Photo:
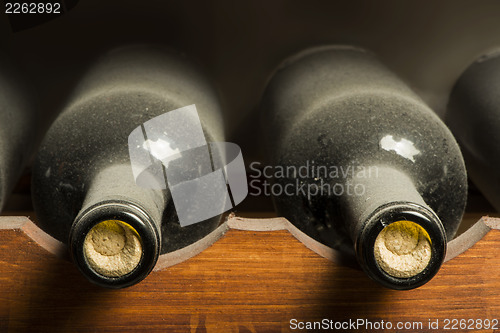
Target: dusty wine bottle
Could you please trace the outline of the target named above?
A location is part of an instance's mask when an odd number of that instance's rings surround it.
[[[447,240],[453,237],[461,220],[466,200],[466,175],[463,161],[458,145],[442,121],[399,79],[387,69],[370,53],[354,47],[327,46],[307,50],[285,61],[274,74],[265,91],[261,106],[270,149],[270,161],[274,169],[273,199],[278,212],[311,237],[356,258],[359,264],[370,277],[385,286],[395,289],[411,289],[426,283],[436,274],[444,260]]]
[[[33,145],[37,136],[36,126],[37,120],[36,104],[33,91],[24,81],[19,71],[15,69],[10,58],[0,52],[0,212],[4,206],[6,198],[9,195],[29,160],[31,156]]]
[[[141,155],[151,157],[151,165],[162,161],[159,156],[155,161],[152,146],[170,151],[177,149],[179,143],[170,137],[166,128],[160,128],[160,136],[138,143],[132,140],[134,147],[129,146],[130,135],[134,130],[147,131],[145,123],[168,112],[195,104],[199,117],[183,118],[177,126],[181,128],[200,125],[207,141],[223,141],[219,101],[214,90],[200,70],[182,55],[161,47],[136,45],[115,49],[106,54],[94,65],[80,82],[73,95],[47,133],[39,151],[33,171],[33,200],[40,227],[55,238],[68,244],[72,259],[83,274],[91,281],[104,287],[117,288],[127,287],[144,279],[153,268],[160,254],[180,249],[196,241],[215,229],[220,220],[220,214],[197,223],[181,227],[168,185],[155,187],[139,186],[133,174],[131,150],[140,150]],[[190,164],[171,161],[169,168],[183,168],[182,172],[193,176],[200,168],[195,159]],[[164,181],[162,173],[157,180]],[[160,167],[159,174],[166,171]]]
[[[500,119],[499,115],[500,97],[500,50],[495,50],[477,58],[461,75],[455,84],[450,95],[445,120],[461,146],[470,178],[491,204],[500,212],[500,173],[498,167],[500,160]]]

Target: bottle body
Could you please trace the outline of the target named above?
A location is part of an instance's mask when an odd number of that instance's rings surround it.
[[[143,278],[153,267],[159,254],[173,251],[186,246],[203,237],[219,224],[220,215],[193,225],[180,227],[169,189],[141,187],[137,185],[132,170],[128,138],[131,132],[151,119],[176,109],[195,103],[207,141],[222,141],[220,106],[215,93],[205,77],[187,60],[178,54],[163,49],[150,46],[131,46],[114,50],[101,58],[80,83],[74,95],[47,134],[38,155],[33,176],[33,188],[34,204],[41,228],[59,240],[70,243],[73,258],[91,281],[110,287],[123,287],[134,283]],[[112,225],[126,241],[138,238],[142,243],[139,247],[149,262],[140,261],[135,270],[138,276],[130,279],[129,273],[118,277],[105,277],[89,268],[83,248],[85,237],[96,224],[107,221],[118,221],[118,226]],[[100,234],[98,229],[92,235]]]
[[[431,238],[437,267],[444,258],[446,238],[452,238],[462,217],[466,199],[466,178],[464,165],[458,146],[448,130],[436,115],[395,76],[377,61],[374,56],[362,50],[348,47],[325,47],[306,52],[290,60],[276,72],[265,93],[262,105],[271,147],[271,161],[273,165],[304,167],[310,171],[274,180],[283,187],[293,181],[307,191],[273,197],[278,212],[312,237],[332,247],[357,256],[358,261],[371,277],[390,287],[401,289],[414,287],[426,282],[431,274],[427,272],[416,280],[404,279],[393,281],[387,276],[377,277],[379,267],[365,267],[366,258],[374,259],[373,244],[368,246],[364,232],[374,237],[387,225],[399,221],[417,219],[422,227],[436,229]],[[393,218],[385,220],[377,214],[383,213]],[[374,235],[367,231],[371,227],[377,229]]]
[[[20,73],[15,70],[12,63],[9,58],[0,53],[0,169],[0,212],[4,206],[6,198],[13,188],[29,160],[32,152],[35,140],[37,136],[36,124],[38,119],[33,93],[22,80]]]
[[[446,122],[456,137],[462,149],[470,178],[496,210],[500,210],[500,193],[498,186],[500,175],[497,168],[500,161],[500,150],[498,144],[500,140],[500,124],[498,108],[500,101],[498,93],[500,86],[500,52],[496,50],[479,58],[464,71],[455,84],[451,93],[445,118]]]

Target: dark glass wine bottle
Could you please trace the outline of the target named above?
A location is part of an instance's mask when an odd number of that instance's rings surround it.
[[[183,152],[178,149],[181,144],[170,137],[166,127],[158,119],[167,112],[195,104],[199,117],[181,118],[176,126],[182,129],[201,125],[206,141],[222,141],[223,133],[219,102],[214,90],[200,70],[182,55],[157,46],[129,46],[113,50],[102,57],[85,76],[48,132],[39,151],[33,172],[33,200],[40,227],[55,238],[69,245],[72,258],[82,273],[91,281],[105,287],[118,288],[129,286],[140,281],[151,272],[160,254],[180,249],[200,239],[217,227],[223,208],[217,215],[198,223],[181,227],[172,198],[172,193],[163,182],[165,170],[160,157],[154,155],[151,146],[156,145],[159,155],[177,150],[182,157]],[[153,166],[160,164],[160,168],[144,174],[151,176],[146,186],[140,185],[133,172],[131,151],[135,151],[134,157],[147,156]],[[201,163],[192,158],[188,164],[171,159],[169,169],[178,168],[181,175],[200,176]],[[148,120],[160,126],[157,138],[146,135]],[[149,139],[141,142],[130,139],[136,134],[143,135]],[[157,187],[151,186],[151,181],[158,181]],[[202,203],[192,202],[193,207]],[[183,133],[188,137],[194,133]]]
[[[38,115],[37,114],[35,98],[32,90],[25,82],[20,72],[14,68],[12,60],[4,54],[0,54],[0,212],[4,206],[6,198],[11,192],[22,173],[31,156],[34,143],[37,138],[37,132],[36,127]]]
[[[455,84],[451,93],[445,118],[446,122],[456,137],[462,149],[470,178],[491,204],[500,212],[500,174],[499,170],[500,158],[500,51],[496,50],[479,57],[464,71]]]
[[[264,94],[261,106],[270,149],[270,161],[274,171],[273,198],[278,212],[311,237],[348,255],[356,256],[358,263],[370,277],[385,286],[396,289],[410,289],[422,285],[434,276],[444,260],[447,240],[453,237],[461,220],[466,200],[467,187],[465,167],[458,145],[442,121],[399,79],[387,69],[370,53],[358,48],[337,46],[327,46],[308,50],[285,61],[274,74]]]

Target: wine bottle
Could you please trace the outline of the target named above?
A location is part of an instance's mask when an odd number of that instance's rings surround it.
[[[286,60],[275,72],[265,91],[261,105],[270,151],[270,162],[274,172],[272,192],[277,212],[311,237],[354,258],[369,276],[383,285],[395,289],[411,289],[426,283],[436,274],[445,257],[447,239],[452,239],[461,220],[466,200],[466,175],[463,161],[458,145],[445,125],[403,82],[387,69],[370,53],[354,47],[326,46],[307,50]]]
[[[165,171],[160,157],[155,158],[152,146],[156,145],[160,155],[171,150],[179,152],[179,143],[169,136],[161,121],[157,124],[163,137],[149,138],[143,142],[134,141],[133,136],[144,131],[147,123],[171,112],[194,104],[200,117],[181,118],[180,129],[201,126],[206,141],[221,141],[223,137],[219,102],[214,90],[200,70],[182,55],[158,46],[134,45],[111,50],[94,64],[78,85],[68,102],[47,133],[40,148],[33,171],[33,200],[40,227],[55,238],[69,245],[71,256],[78,268],[90,281],[105,287],[116,288],[127,287],[144,279],[154,267],[159,255],[182,248],[203,237],[218,226],[222,212],[199,223],[181,226],[171,193],[163,178]],[[201,164],[195,158],[186,163],[170,160],[169,170],[177,168],[186,175],[194,177],[194,173],[200,172]],[[161,167],[136,177],[133,170],[133,157],[146,156],[151,159],[151,165]],[[144,174],[150,182],[141,185],[139,181]],[[158,181],[156,188],[151,184]],[[193,202],[193,206],[203,203]]]
[[[500,102],[499,90],[500,86],[500,51],[496,50],[477,58],[461,75],[455,84],[451,92],[445,117],[445,121],[456,137],[462,149],[470,179],[474,183],[496,210],[500,210],[500,190],[498,186],[500,182],[500,175],[498,168],[500,161],[500,148],[498,144],[500,140],[500,121],[498,109]]]
[[[26,83],[18,69],[15,69],[12,60],[4,54],[0,54],[0,212],[4,206],[6,198],[11,192],[22,173],[30,158],[37,135],[36,125],[37,113],[35,98],[32,90]]]

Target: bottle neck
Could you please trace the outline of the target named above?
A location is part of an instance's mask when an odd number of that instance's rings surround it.
[[[71,227],[69,241],[72,258],[82,272],[90,281],[102,286],[112,288],[123,288],[134,284],[142,280],[150,273],[157,261],[161,247],[161,220],[165,204],[165,200],[160,191],[142,188],[136,185],[133,178],[130,165],[114,165],[104,169],[95,176],[87,191],[83,206]]]
[[[344,221],[353,241],[358,262],[370,277],[385,286],[394,289],[411,289],[424,284],[436,274],[444,260],[446,249],[446,235],[443,225],[435,213],[427,206],[410,178],[402,172],[391,167],[384,166],[370,167],[377,171],[368,177],[364,174],[355,175],[347,181],[348,185],[358,190],[351,195],[346,195],[342,197]]]

